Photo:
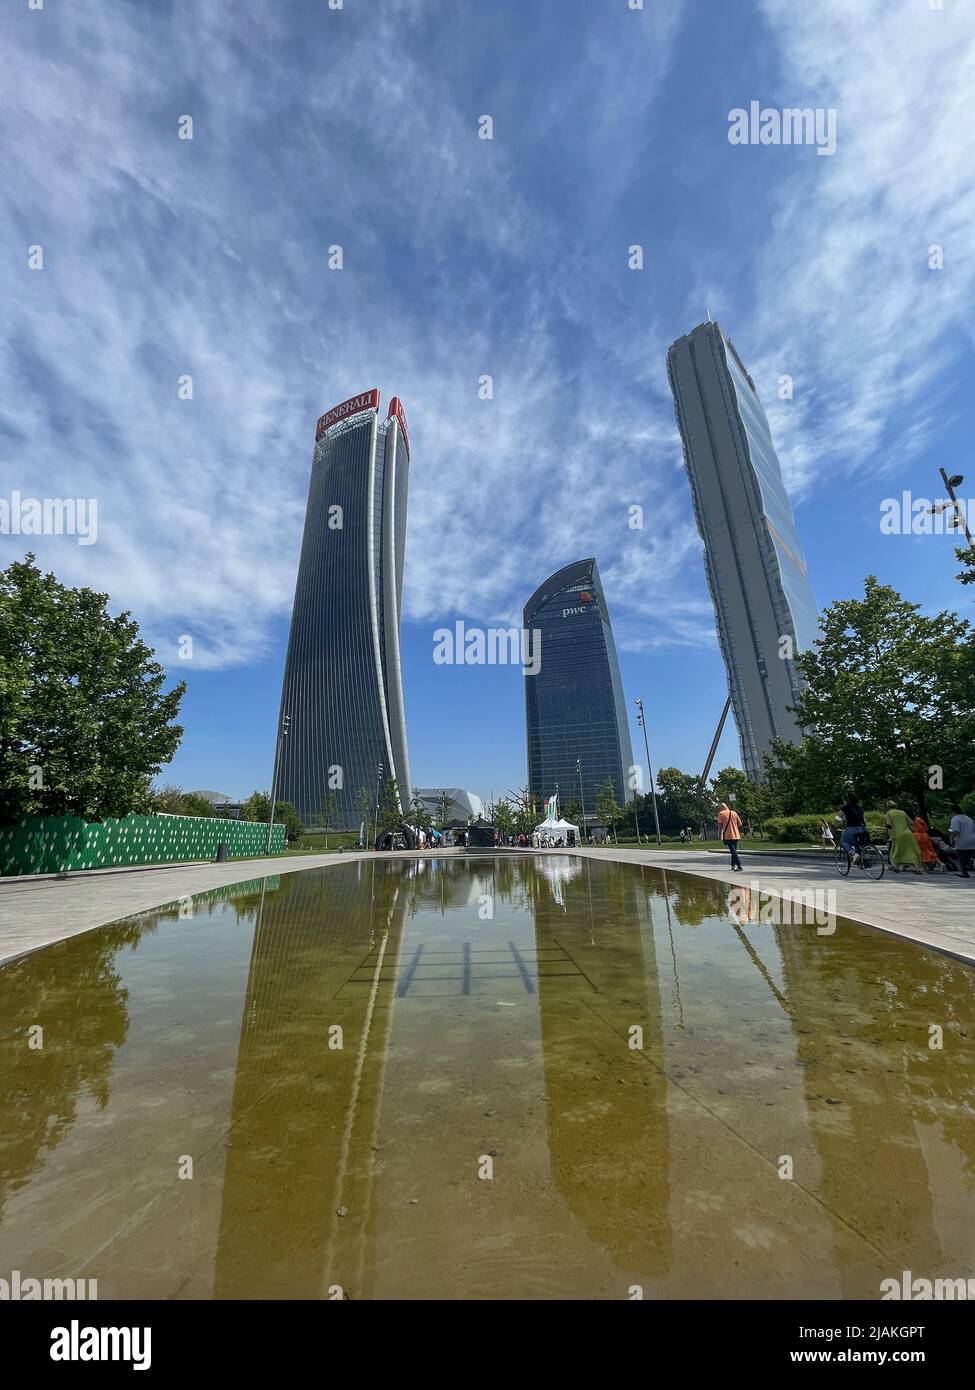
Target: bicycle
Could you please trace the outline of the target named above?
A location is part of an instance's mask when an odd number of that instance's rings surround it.
[[[842,876],[848,876],[854,864],[859,868],[873,881],[878,881],[883,878],[885,870],[884,856],[879,848],[871,843],[867,836],[862,835],[857,837],[855,844],[855,853],[851,854],[841,843],[835,849],[834,862],[838,873]]]

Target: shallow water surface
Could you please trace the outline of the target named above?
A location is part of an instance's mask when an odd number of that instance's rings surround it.
[[[732,922],[723,885],[639,866],[569,856],[408,859],[379,858],[235,885],[79,936],[0,969],[0,1276],[97,1278],[99,1297],[500,1298],[643,1297],[878,1297],[884,1277],[966,1277],[975,1273],[975,971],[950,959],[841,920],[831,936],[811,926]],[[932,1026],[943,1029],[943,1047],[930,1047]]]

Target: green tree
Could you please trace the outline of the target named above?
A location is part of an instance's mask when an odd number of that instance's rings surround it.
[[[270,821],[270,798],[268,793],[255,790],[241,806],[241,819],[251,822],[266,824]],[[283,823],[285,827],[285,838],[288,843],[292,843],[301,837],[304,827],[295,807],[291,803],[275,801],[275,823]]]
[[[241,819],[250,822],[268,823],[270,817],[270,795],[266,792],[260,792],[255,790],[251,795],[241,806]]]
[[[173,784],[166,784],[154,790],[153,795],[153,809],[159,812],[170,814],[182,814],[182,806],[186,795],[182,788]]]
[[[186,816],[205,817],[220,816],[220,808],[214,808],[206,798],[198,793],[188,793],[178,786],[169,784],[153,789],[152,796],[152,809],[158,813]]]
[[[276,823],[284,822],[286,843],[292,844],[301,838],[304,828],[301,818],[293,804],[277,800],[275,804],[275,819]]]
[[[617,843],[616,824],[623,814],[623,810],[616,801],[613,783],[611,778],[607,777],[598,789],[597,796],[596,813],[599,820],[605,823],[608,829],[612,829],[614,837]]]
[[[582,805],[579,798],[570,798],[561,809],[560,813],[563,818],[573,824],[581,825],[582,819]]]
[[[402,822],[403,818],[400,803],[398,786],[396,777],[388,777],[383,784],[380,794],[377,836],[385,830],[394,828]]]
[[[376,841],[375,810],[372,798],[372,794],[368,788],[360,786],[357,790],[356,797],[360,812],[361,821],[364,825],[365,841],[368,846],[371,835],[372,840]],[[369,831],[372,824],[372,832]]]
[[[689,825],[695,828],[701,827],[704,816],[713,813],[713,796],[706,788],[702,794],[699,788],[699,779],[674,767],[659,769],[656,781],[658,800],[658,811],[662,828],[672,832]],[[648,793],[641,808],[641,821],[645,824],[650,824],[652,819],[652,798]]]
[[[429,830],[434,822],[431,814],[415,790],[410,801],[407,819],[409,823],[425,830]]]
[[[725,802],[737,812],[746,826],[760,825],[769,815],[774,814],[775,798],[767,787],[751,781],[741,769],[730,766],[718,772],[712,780],[712,797],[715,803]]]
[[[492,820],[498,829],[509,835],[516,833],[515,827],[516,821],[514,809],[506,797],[502,797],[494,804]]]
[[[512,807],[515,829],[515,833],[529,835],[533,832],[539,821],[539,813],[536,798],[532,796],[528,787],[524,786],[516,791],[509,790],[507,799]]]
[[[72,812],[91,822],[152,808],[151,780],[176,752],[184,729],[175,722],[185,688],[183,681],[164,692],[166,673],[139,635],[138,625],[126,611],[114,618],[108,613],[108,596],[87,588],[69,589],[37,567],[32,553],[0,572],[0,821],[10,823],[32,815],[59,816]]]
[[[849,787],[865,802],[909,793],[925,814],[930,800],[937,805],[970,789],[975,775],[975,651],[970,624],[948,610],[929,617],[893,589],[868,576],[863,598],[837,601],[820,615],[821,636],[814,649],[796,657],[806,685],[796,704],[796,717],[806,736],[798,746],[774,741],[769,765],[770,779],[785,812],[818,812],[835,805]]]
[[[337,828],[340,818],[340,811],[338,799],[334,791],[330,791],[326,796],[323,801],[320,819],[325,835],[325,849],[328,850],[328,832],[330,828]]]
[[[776,795],[772,788],[766,783],[758,782],[750,782],[748,794],[749,818],[754,822],[758,829],[764,833],[765,822],[780,812],[781,808]]]

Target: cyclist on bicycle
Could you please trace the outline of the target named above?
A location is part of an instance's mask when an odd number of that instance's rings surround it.
[[[859,860],[859,851],[861,844],[867,839],[867,830],[864,813],[854,794],[849,792],[845,801],[837,809],[845,817],[846,825],[841,836],[841,846],[853,857]]]

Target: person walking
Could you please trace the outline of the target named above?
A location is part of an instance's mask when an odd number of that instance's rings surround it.
[[[961,878],[970,878],[970,870],[975,860],[975,820],[963,811],[960,803],[953,803],[952,808],[952,817],[949,827],[952,845],[958,858]]]
[[[915,817],[911,828],[919,849],[922,864],[926,872],[933,873],[939,862],[939,857],[930,837],[929,826],[920,814]]]
[[[732,871],[742,871],[742,866],[738,852],[738,848],[741,838],[741,820],[737,812],[731,809],[726,803],[722,802],[719,807],[717,820],[720,834],[730,851],[732,866]]]
[[[893,800],[888,800],[885,820],[890,833],[890,856],[891,864],[898,867],[912,867],[915,873],[920,873],[921,853],[911,827],[907,814],[898,808]]]
[[[832,830],[826,818],[824,816],[821,820],[821,837],[823,849],[833,849],[835,844]]]
[[[959,862],[956,854],[951,845],[949,833],[944,831],[937,827],[932,827],[928,833],[933,847],[940,861],[947,871],[954,873],[959,871]]]

